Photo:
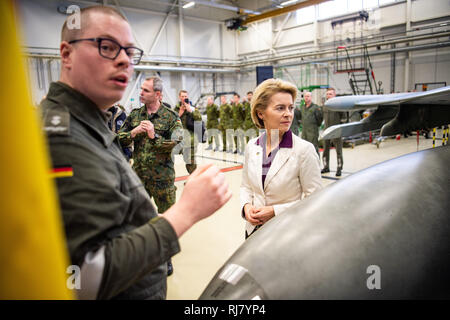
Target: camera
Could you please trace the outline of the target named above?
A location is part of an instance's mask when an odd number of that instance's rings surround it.
[[[189,99],[187,98],[185,99],[184,100],[185,103],[189,103]]]

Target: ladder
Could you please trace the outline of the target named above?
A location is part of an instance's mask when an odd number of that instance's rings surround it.
[[[347,47],[343,46],[338,46],[336,49],[335,73],[347,73],[349,76],[349,83],[354,95],[374,94],[374,87],[377,94],[381,93],[380,85],[377,86],[373,69],[366,44],[362,48],[362,53],[359,59],[356,57],[350,57]]]

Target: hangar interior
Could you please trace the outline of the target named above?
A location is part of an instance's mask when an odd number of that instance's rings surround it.
[[[450,83],[450,60],[449,23],[450,9],[446,0],[425,1],[353,0],[328,1],[244,25],[247,30],[230,30],[226,24],[238,17],[237,10],[259,13],[280,9],[282,1],[257,0],[225,1],[199,1],[191,8],[183,9],[184,1],[148,1],[140,0],[78,1],[47,0],[43,1],[19,0],[17,7],[17,14],[24,36],[24,50],[27,55],[29,74],[34,102],[38,104],[46,92],[50,82],[59,79],[58,49],[61,25],[67,16],[64,10],[73,5],[83,7],[98,4],[106,4],[119,8],[130,22],[138,46],[144,49],[144,57],[121,103],[129,110],[138,105],[139,87],[143,79],[157,72],[162,77],[165,87],[164,97],[170,105],[175,105],[180,88],[188,91],[192,101],[197,102],[204,95],[219,92],[237,92],[242,96],[256,86],[256,66],[272,65],[274,76],[293,82],[300,88],[318,85],[327,85],[337,88],[337,95],[352,94],[348,73],[336,73],[336,55],[346,55],[346,51],[338,52],[337,47],[346,47],[350,56],[360,56],[366,46],[377,84],[381,81],[381,91],[385,93],[421,90],[421,84],[429,84],[429,88]],[[325,89],[313,90],[313,101],[320,104],[323,100]],[[360,16],[359,11],[365,11],[368,15],[367,19]],[[364,58],[358,57],[354,63],[360,63]]]
[[[204,96],[226,92],[229,99],[234,91],[243,96],[256,87],[256,67],[273,66],[273,76],[292,82],[302,91],[312,90],[314,103],[324,104],[326,86],[335,87],[338,95],[353,95],[358,88],[352,87],[352,75],[339,63],[347,60],[357,64],[369,64],[374,77],[368,77],[361,94],[370,94],[429,90],[450,85],[450,6],[448,0],[368,0],[298,1],[266,0],[195,1],[193,6],[185,8],[189,1],[167,0],[106,0],[92,1],[40,0],[17,0],[15,14],[23,35],[23,52],[28,66],[27,73],[33,101],[37,106],[47,92],[51,82],[58,80],[60,71],[59,50],[60,28],[67,17],[67,9],[72,5],[83,7],[99,4],[114,6],[130,21],[137,46],[145,50],[142,62],[137,67],[121,103],[128,112],[138,107],[140,85],[147,76],[159,75],[164,83],[164,98],[171,106],[177,103],[179,89],[188,90],[190,99],[201,108],[205,103]],[[239,212],[239,189],[243,156],[207,151],[202,144],[197,155],[198,163],[212,162],[223,169],[227,169],[226,178],[233,192],[233,199],[212,217],[194,226],[180,241],[182,252],[173,258],[174,274],[168,278],[168,299],[197,299],[219,268],[244,241],[244,224]],[[432,140],[418,134],[406,138],[401,136],[399,140],[388,138],[379,145],[368,143],[344,149],[344,169],[342,178],[377,163],[408,153],[432,147]],[[181,194],[186,173],[181,156],[176,156],[177,198]],[[332,150],[330,163],[331,173],[322,177],[324,186],[335,182],[336,155]],[[247,14],[251,17],[269,13],[266,18],[244,24],[239,18]],[[441,144],[442,130],[438,129],[436,146]],[[293,7],[302,3],[302,8]]]

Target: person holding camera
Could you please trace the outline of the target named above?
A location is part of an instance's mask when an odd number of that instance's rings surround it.
[[[195,154],[197,150],[198,139],[196,137],[194,133],[194,122],[198,121],[202,122],[202,118],[200,112],[194,108],[189,100],[188,93],[186,90],[180,90],[179,95],[179,101],[175,107],[175,111],[179,113],[178,114],[181,120],[184,129],[188,130],[190,135],[190,139],[184,139],[183,144],[182,152],[184,160],[186,163],[186,168],[189,174],[190,174],[196,169],[197,165],[195,159]]]

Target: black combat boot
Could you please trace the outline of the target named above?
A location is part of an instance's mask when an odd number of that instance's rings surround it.
[[[328,167],[324,167],[321,171],[322,174],[325,173],[331,172],[330,171]]]
[[[167,276],[169,276],[173,274],[173,267],[171,259],[167,262]]]

